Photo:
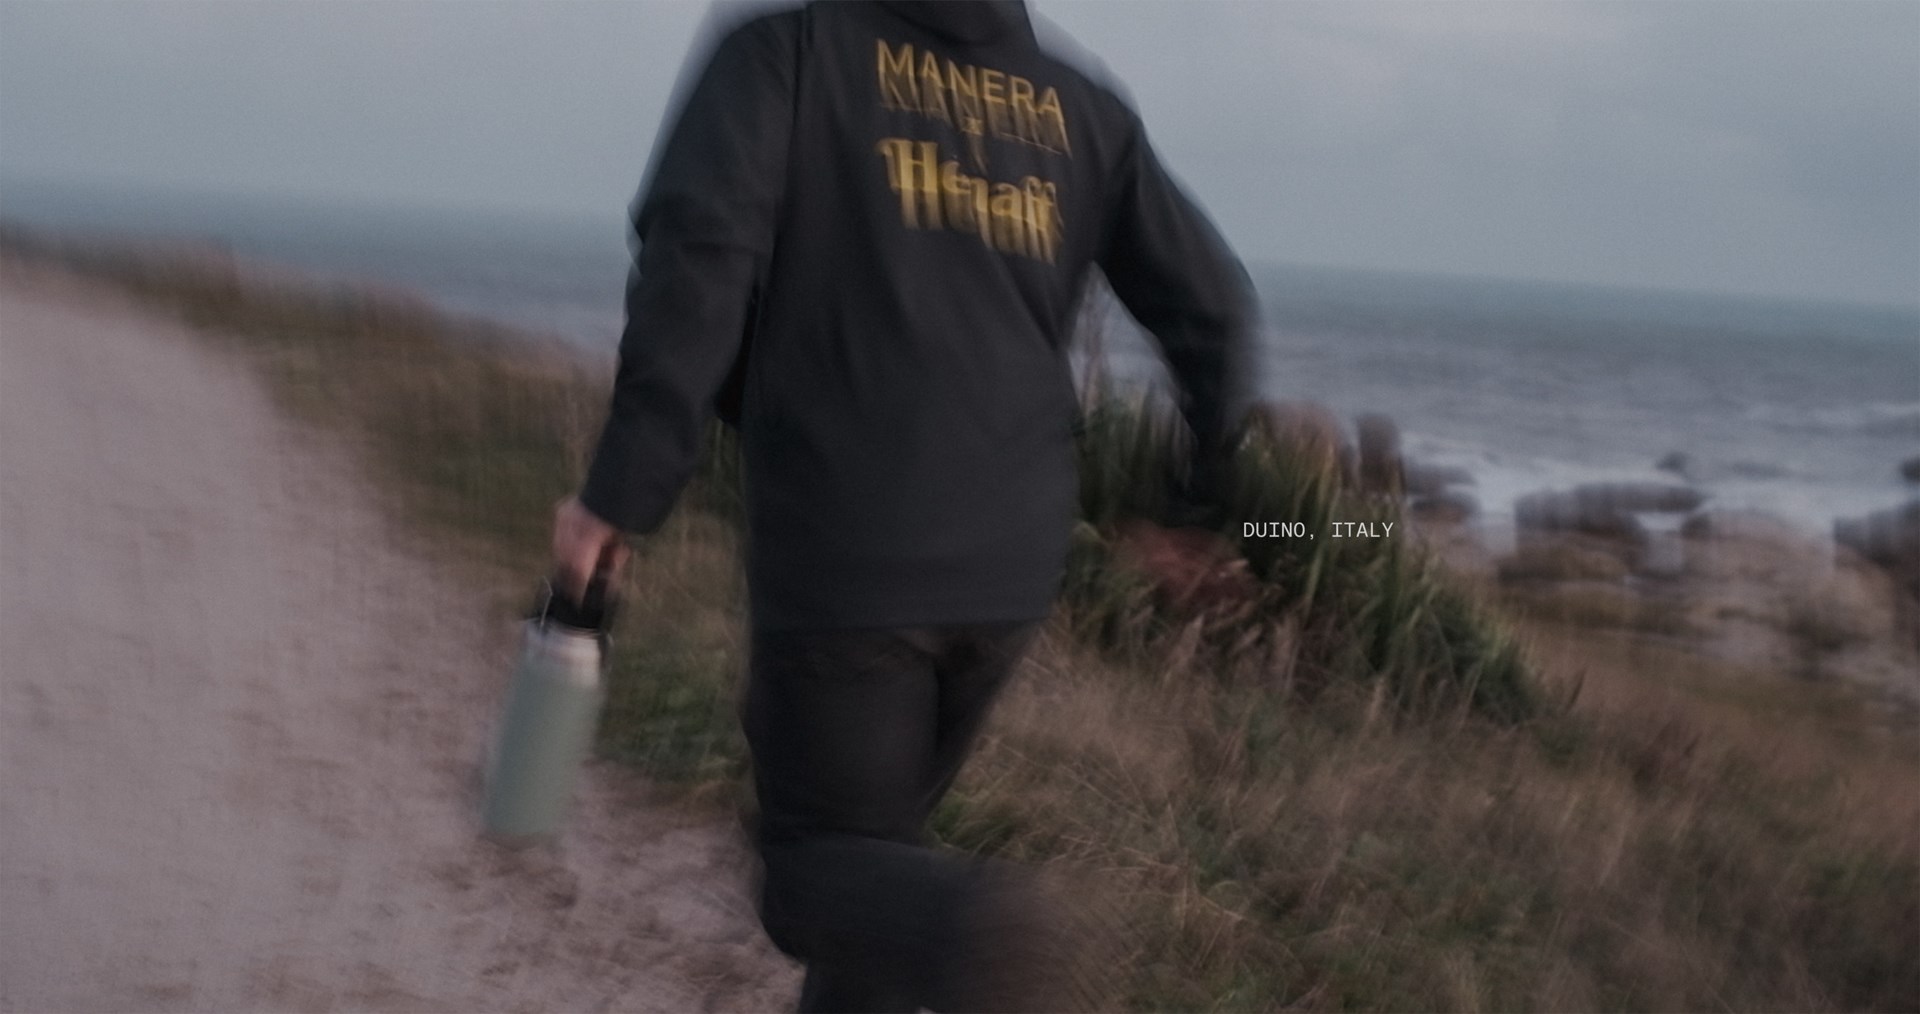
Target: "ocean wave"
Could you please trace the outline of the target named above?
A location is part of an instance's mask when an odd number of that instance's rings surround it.
[[[1920,436],[1920,401],[1882,401],[1846,406],[1815,408],[1770,405],[1752,407],[1745,415],[1751,421],[1780,428],[1828,433],[1857,434],[1879,436]]]
[[[1580,462],[1507,453],[1469,441],[1408,432],[1403,445],[1409,458],[1426,464],[1461,467],[1475,478],[1468,490],[1481,506],[1474,523],[1497,538],[1514,524],[1514,504],[1531,493],[1566,490],[1591,483],[1644,482],[1670,484],[1680,480],[1673,473],[1624,462]],[[1846,481],[1814,477],[1798,470],[1749,462],[1727,462],[1688,484],[1707,496],[1707,508],[1763,512],[1814,536],[1830,534],[1835,519],[1857,516],[1903,502],[1909,494],[1892,481]]]

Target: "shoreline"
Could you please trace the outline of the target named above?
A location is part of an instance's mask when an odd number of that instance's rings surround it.
[[[1785,684],[1826,684],[1854,687],[1868,696],[1885,695],[1889,720],[1920,730],[1920,604],[1898,570],[1866,558],[1827,535],[1810,534],[1774,516],[1753,512],[1704,510],[1687,526],[1654,539],[1564,532],[1517,532],[1503,550],[1468,525],[1445,521],[1412,521],[1411,534],[1426,540],[1452,569],[1473,580],[1514,617],[1533,624],[1585,626],[1608,636],[1639,637]]]

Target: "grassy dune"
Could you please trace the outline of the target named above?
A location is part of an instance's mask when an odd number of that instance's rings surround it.
[[[1131,928],[1105,981],[1107,1006],[1134,1009],[1920,1009],[1920,817],[1912,736],[1872,735],[1842,708],[1759,698],[1611,631],[1536,622],[1525,636],[1412,540],[1252,540],[1215,594],[1170,598],[1132,565],[1124,521],[1155,516],[1168,455],[1163,426],[1141,405],[1111,399],[1089,414],[1081,450],[1085,513],[1059,608],[974,762],[935,822],[953,846],[1049,864],[1103,894]],[[494,567],[504,610],[541,574],[551,505],[574,485],[603,406],[608,376],[396,296],[277,280],[211,255],[66,246],[12,230],[0,236],[10,255],[60,261],[198,323],[215,339],[255,357],[289,408],[354,440],[404,516]],[[637,546],[601,750],[682,788],[693,806],[743,803],[744,758],[732,708],[743,643],[734,450],[718,430],[705,469],[666,528]],[[1351,520],[1391,516],[1389,506],[1347,498],[1327,475],[1257,436],[1243,447],[1235,516]]]

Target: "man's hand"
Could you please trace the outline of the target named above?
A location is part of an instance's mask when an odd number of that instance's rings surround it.
[[[620,531],[590,511],[575,497],[569,497],[557,506],[555,518],[553,553],[561,592],[577,603],[583,598],[588,583],[595,571],[604,565],[610,582],[624,564],[630,552]]]

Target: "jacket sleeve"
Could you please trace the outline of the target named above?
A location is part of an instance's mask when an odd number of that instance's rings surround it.
[[[1194,440],[1185,489],[1176,491],[1174,522],[1217,526],[1224,503],[1230,437],[1248,398],[1259,326],[1257,299],[1245,269],[1213,225],[1163,169],[1147,141],[1140,121],[1128,112],[1129,130],[1110,193],[1105,234],[1097,260],[1117,297],[1157,342],[1179,391],[1179,405]]]
[[[609,413],[579,498],[588,510],[625,532],[648,533],[661,525],[694,469],[717,393],[739,354],[754,283],[770,255],[784,186],[793,107],[796,26],[789,17],[773,16],[751,21],[721,39],[670,129],[663,127],[650,179],[632,208],[634,260],[627,284],[625,324]]]

